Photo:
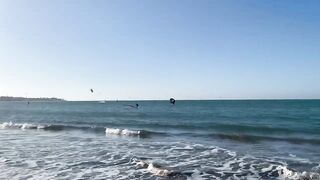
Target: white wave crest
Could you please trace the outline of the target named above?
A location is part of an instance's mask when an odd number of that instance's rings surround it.
[[[126,129],[124,129],[123,131],[122,129],[122,134],[125,135],[129,136],[132,135],[140,135],[140,132],[142,131],[134,131]]]
[[[22,123],[21,129],[24,129],[22,130],[27,129],[38,129],[38,126],[36,125],[25,123],[23,125]]]
[[[106,134],[122,135],[127,136],[137,136],[141,134],[141,131],[136,131],[125,129],[110,128],[106,128]]]
[[[110,128],[106,128],[106,131],[104,131],[108,134],[113,134],[120,135],[122,131],[121,129]]]
[[[47,127],[44,125],[39,125],[38,124],[37,129],[43,129]]]
[[[0,128],[3,129],[9,128],[13,126],[13,124],[10,120],[9,124],[8,122],[5,122],[0,124]]]
[[[10,121],[11,122],[5,122],[0,125],[0,126],[2,129],[13,128],[11,129],[16,128],[18,128],[16,129],[22,128],[24,124],[16,123],[14,123]]]
[[[10,121],[11,122],[5,122],[0,124],[0,129],[23,129],[21,130],[30,129],[40,129],[44,127],[45,126],[31,124],[29,123],[14,123]]]

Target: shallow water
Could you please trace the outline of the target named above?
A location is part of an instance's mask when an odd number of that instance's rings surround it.
[[[140,101],[138,109],[129,107],[137,102],[32,102],[28,105],[24,102],[0,102],[0,179],[228,179],[286,179],[320,179],[320,100],[299,100],[273,101],[178,101],[174,107],[166,101]]]

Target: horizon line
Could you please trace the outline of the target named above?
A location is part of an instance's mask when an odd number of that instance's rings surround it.
[[[170,99],[171,98],[165,99],[103,99],[81,100],[70,100],[62,98],[56,97],[32,97],[14,96],[0,96],[0,98],[3,97],[18,98],[22,98],[27,100],[30,99],[54,99],[68,101],[80,101],[84,102],[86,101],[90,102],[95,101],[165,101]],[[183,99],[175,98],[176,100],[183,101],[197,101],[224,100],[320,100],[320,98],[206,98],[208,99],[204,98],[195,99],[197,98]]]
[[[250,101],[251,100],[320,100],[320,98],[242,98],[234,98],[227,99],[229,98],[224,98],[222,99],[177,99],[175,100],[182,101],[211,101],[228,100],[246,100]],[[79,101],[80,102],[87,102],[104,101],[108,102],[125,101],[166,101],[170,99],[113,99],[111,100],[64,100],[66,101],[75,102]]]

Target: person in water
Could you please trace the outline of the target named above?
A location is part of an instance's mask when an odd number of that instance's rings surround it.
[[[132,108],[134,108],[138,109],[139,108],[139,104],[137,103],[134,105],[126,105]]]
[[[173,105],[175,105],[176,100],[174,98],[170,98],[170,103]]]

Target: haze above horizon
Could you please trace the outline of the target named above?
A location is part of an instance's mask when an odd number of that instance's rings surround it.
[[[125,99],[129,100],[140,99],[167,99],[171,97],[178,99],[320,99],[320,1],[277,0],[265,1],[234,0],[220,1],[183,1],[175,0],[141,1],[135,0],[131,1],[101,0],[94,1],[76,0],[65,1],[61,0],[51,1],[34,0],[26,1],[0,0],[0,96],[41,97],[55,97],[71,100]],[[92,87],[94,93],[89,92]]]

